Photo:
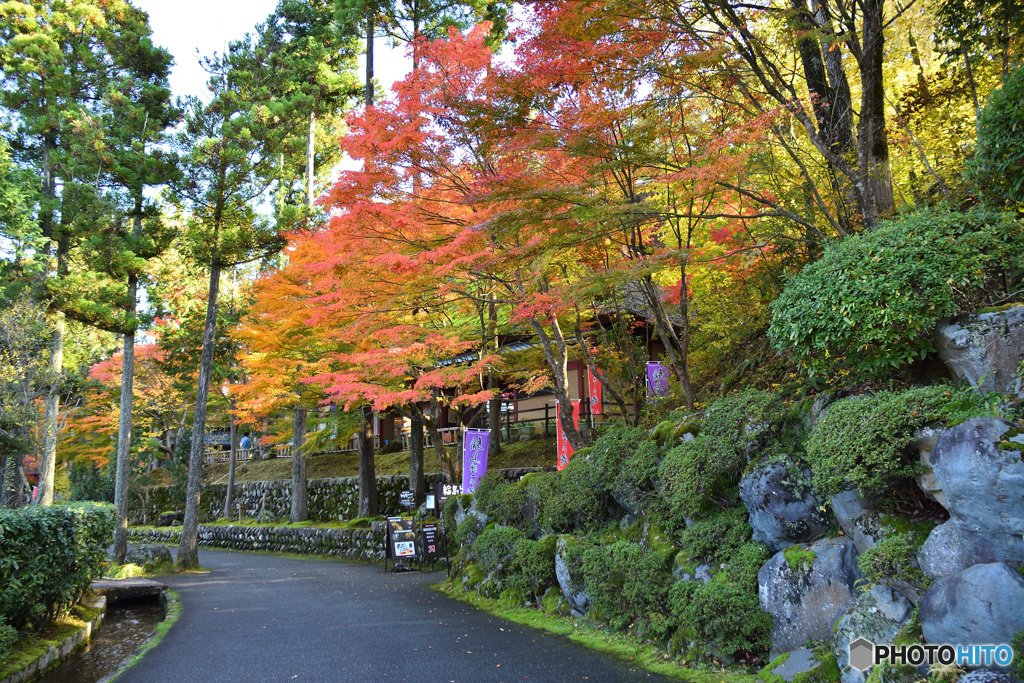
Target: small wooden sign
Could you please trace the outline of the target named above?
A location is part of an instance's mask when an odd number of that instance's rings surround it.
[[[443,554],[441,544],[438,525],[437,523],[428,523],[421,526],[423,556],[427,558],[439,557]]]

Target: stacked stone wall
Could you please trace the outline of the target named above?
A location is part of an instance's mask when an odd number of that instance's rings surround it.
[[[358,517],[358,479],[354,477],[309,480],[307,487],[308,520],[322,522],[345,521]],[[288,519],[291,507],[291,480],[239,483],[235,485],[231,518],[258,518],[261,514],[272,519]],[[161,513],[184,510],[183,504],[172,497],[170,487],[148,487],[141,498],[135,498],[130,502],[129,513],[130,523],[138,525],[153,525]],[[404,513],[400,505],[400,493],[409,488],[409,477],[403,474],[377,477],[379,513],[385,516]],[[200,522],[213,522],[222,517],[227,485],[222,484],[204,484],[200,501]],[[506,480],[515,480],[540,468],[513,468],[493,471]],[[426,475],[428,491],[435,483],[444,481],[443,473],[431,473]]]
[[[384,556],[385,541],[383,532],[375,532],[369,529],[335,529],[280,527],[220,526],[200,525],[198,531],[198,545],[202,547],[237,550],[276,552],[340,557],[365,560],[382,560]],[[129,529],[128,538],[131,543],[146,544],[159,543],[176,544],[180,541],[181,528],[161,528],[157,529]]]

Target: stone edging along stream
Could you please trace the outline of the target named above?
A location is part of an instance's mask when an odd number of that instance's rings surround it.
[[[385,547],[383,534],[367,529],[268,527],[199,525],[198,530],[198,545],[204,547],[238,550],[280,552],[300,554],[345,557],[351,559],[374,560],[383,560]],[[133,543],[158,543],[175,544],[179,542],[181,530],[176,528],[162,529],[130,529],[128,531],[128,540]]]
[[[98,615],[65,639],[59,647],[51,646],[48,651],[19,671],[3,679],[0,683],[22,683],[37,677],[69,657],[90,640],[98,630],[106,612],[106,599],[103,595],[92,598],[83,598],[82,604],[92,609],[100,610]]]

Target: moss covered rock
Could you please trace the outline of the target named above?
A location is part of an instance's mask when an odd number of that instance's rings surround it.
[[[773,619],[771,638],[773,655],[798,649],[809,640],[831,640],[835,622],[855,601],[857,594],[855,586],[861,575],[856,561],[857,555],[853,542],[846,538],[820,540],[809,547],[777,553],[759,570],[758,577],[760,605]]]
[[[779,655],[759,672],[756,679],[757,683],[834,683],[839,680],[839,669],[834,655],[826,648],[813,649],[803,648]]]

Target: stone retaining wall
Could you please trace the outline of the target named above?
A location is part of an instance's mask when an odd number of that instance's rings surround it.
[[[309,480],[307,486],[308,518],[312,521],[325,522],[344,521],[356,518],[358,513],[358,477]],[[243,517],[255,518],[264,510],[273,519],[285,519],[289,517],[291,506],[291,480],[236,483],[231,517],[236,519],[240,511]],[[132,498],[129,508],[129,519],[132,524],[153,525],[160,514],[167,511],[183,510],[184,505],[172,499],[168,487],[149,487],[145,492],[145,501]],[[408,490],[409,478],[406,474],[377,477],[378,498],[380,514],[385,516],[399,514],[404,511],[399,504],[400,491]],[[202,489],[200,508],[200,522],[212,522],[222,517],[227,484],[205,484]],[[513,480],[541,468],[513,468],[493,471],[505,479]],[[426,474],[428,491],[435,483],[445,481],[442,473]]]
[[[358,479],[354,477],[308,480],[307,498],[308,518],[312,521],[342,521],[356,518],[358,513]],[[263,511],[272,518],[285,519],[289,517],[291,506],[291,480],[237,483],[235,486],[231,516],[256,517]],[[150,487],[145,493],[145,501],[133,500],[129,510],[129,518],[132,524],[153,524],[160,514],[167,511],[182,510],[184,505],[172,498],[168,487]],[[400,514],[399,498],[400,492],[408,489],[408,476],[394,475],[377,477],[378,498],[380,515]],[[205,484],[202,489],[200,508],[200,522],[212,522],[222,517],[227,484]],[[426,475],[428,487],[443,479],[443,474]]]
[[[385,547],[384,534],[376,533],[371,530],[276,527],[216,526],[200,525],[198,531],[198,546],[205,547],[238,550],[280,552],[300,554],[347,557],[352,559],[383,560]],[[134,543],[160,543],[175,544],[179,542],[181,530],[177,528],[157,529],[130,529],[128,531],[128,541]]]

